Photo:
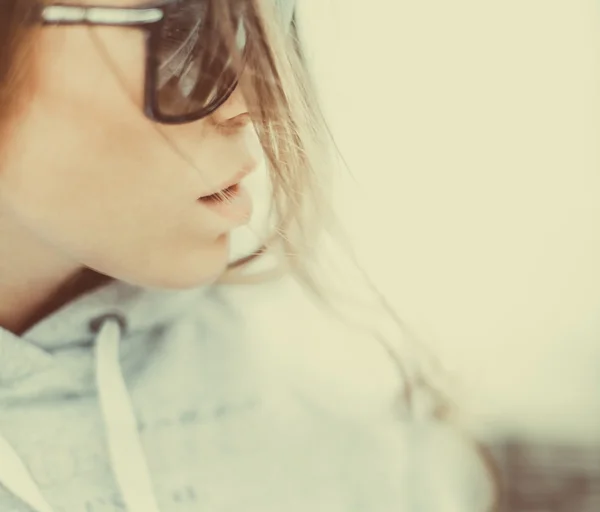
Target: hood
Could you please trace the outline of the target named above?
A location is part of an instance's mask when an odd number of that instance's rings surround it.
[[[214,287],[181,291],[149,290],[114,281],[77,299],[43,320],[19,337],[5,330],[0,331],[0,407],[33,401],[67,398],[93,392],[97,394],[104,425],[112,468],[128,510],[139,512],[159,512],[127,388],[126,380],[145,359],[152,356],[152,345],[146,341],[148,337],[139,335],[158,328],[184,313],[195,304],[200,294],[206,293]],[[0,484],[37,512],[55,512],[47,502],[16,450],[0,433]]]
[[[145,343],[142,334],[168,324],[194,306],[202,295],[208,294],[212,287],[208,286],[187,290],[170,290],[150,289],[127,284],[119,281],[113,281],[79,297],[47,317],[19,336],[0,327],[0,406],[12,404],[28,400],[45,400],[54,398],[69,397],[95,392],[94,371],[94,341],[104,321],[108,319],[116,319],[120,326],[123,339],[121,347],[121,363],[124,374],[128,377],[144,364],[144,359],[151,356],[152,347]]]

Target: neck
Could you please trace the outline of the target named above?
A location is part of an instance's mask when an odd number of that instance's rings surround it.
[[[22,226],[17,226],[0,214],[0,326],[16,334],[21,334],[40,320],[80,295],[106,281],[107,278],[85,268],[66,257],[44,242],[32,236],[31,232]]]

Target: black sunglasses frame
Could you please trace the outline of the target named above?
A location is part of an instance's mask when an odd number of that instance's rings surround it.
[[[159,0],[152,3],[134,7],[84,6],[68,4],[53,4],[42,8],[38,17],[43,26],[59,26],[78,25],[124,27],[136,28],[145,31],[145,50],[146,54],[144,94],[144,114],[153,121],[163,124],[182,124],[197,121],[211,114],[227,101],[238,85],[237,80],[227,86],[224,92],[207,106],[195,112],[177,116],[162,114],[158,99],[158,79],[159,67],[158,50],[162,28],[165,21],[171,13],[179,8],[181,4],[190,0]],[[295,8],[295,4],[289,20],[292,24]]]

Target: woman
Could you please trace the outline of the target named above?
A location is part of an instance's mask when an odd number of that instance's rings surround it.
[[[104,0],[100,7],[91,0],[55,4],[34,0],[1,0],[0,11],[0,279],[0,511],[101,512],[321,510],[334,511],[448,510],[459,503],[446,491],[455,485],[448,478],[419,480],[414,446],[406,442],[392,412],[392,392],[368,384],[371,370],[390,377],[377,379],[393,388],[395,377],[382,354],[374,368],[335,357],[352,347],[349,329],[342,341],[319,320],[318,308],[282,308],[294,279],[272,279],[286,274],[316,290],[308,262],[318,223],[324,225],[327,218],[327,138],[306,79],[292,17],[292,1],[222,0]],[[253,202],[243,182],[266,157],[272,191],[271,233],[251,256],[229,262],[231,231],[249,222]],[[268,256],[277,266],[248,277],[244,269]],[[257,281],[266,281],[247,289],[225,287],[224,282]],[[355,349],[375,352],[356,342]]]

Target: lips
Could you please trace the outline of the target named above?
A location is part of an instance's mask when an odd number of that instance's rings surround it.
[[[253,203],[251,195],[244,183],[240,183],[228,188],[226,193],[219,193],[211,196],[207,196],[197,201],[206,211],[209,210],[216,214],[228,223],[228,230],[246,224],[252,216],[253,208]],[[203,216],[203,222],[207,219]]]
[[[209,200],[221,199],[236,192],[235,188],[246,176],[252,172],[252,168],[248,170],[245,170],[238,173],[229,180],[223,183],[220,187],[199,198],[202,200]]]
[[[235,195],[239,187],[239,182],[233,185],[216,193],[206,196],[201,197],[200,200],[204,202],[208,202],[221,201],[231,198]]]

